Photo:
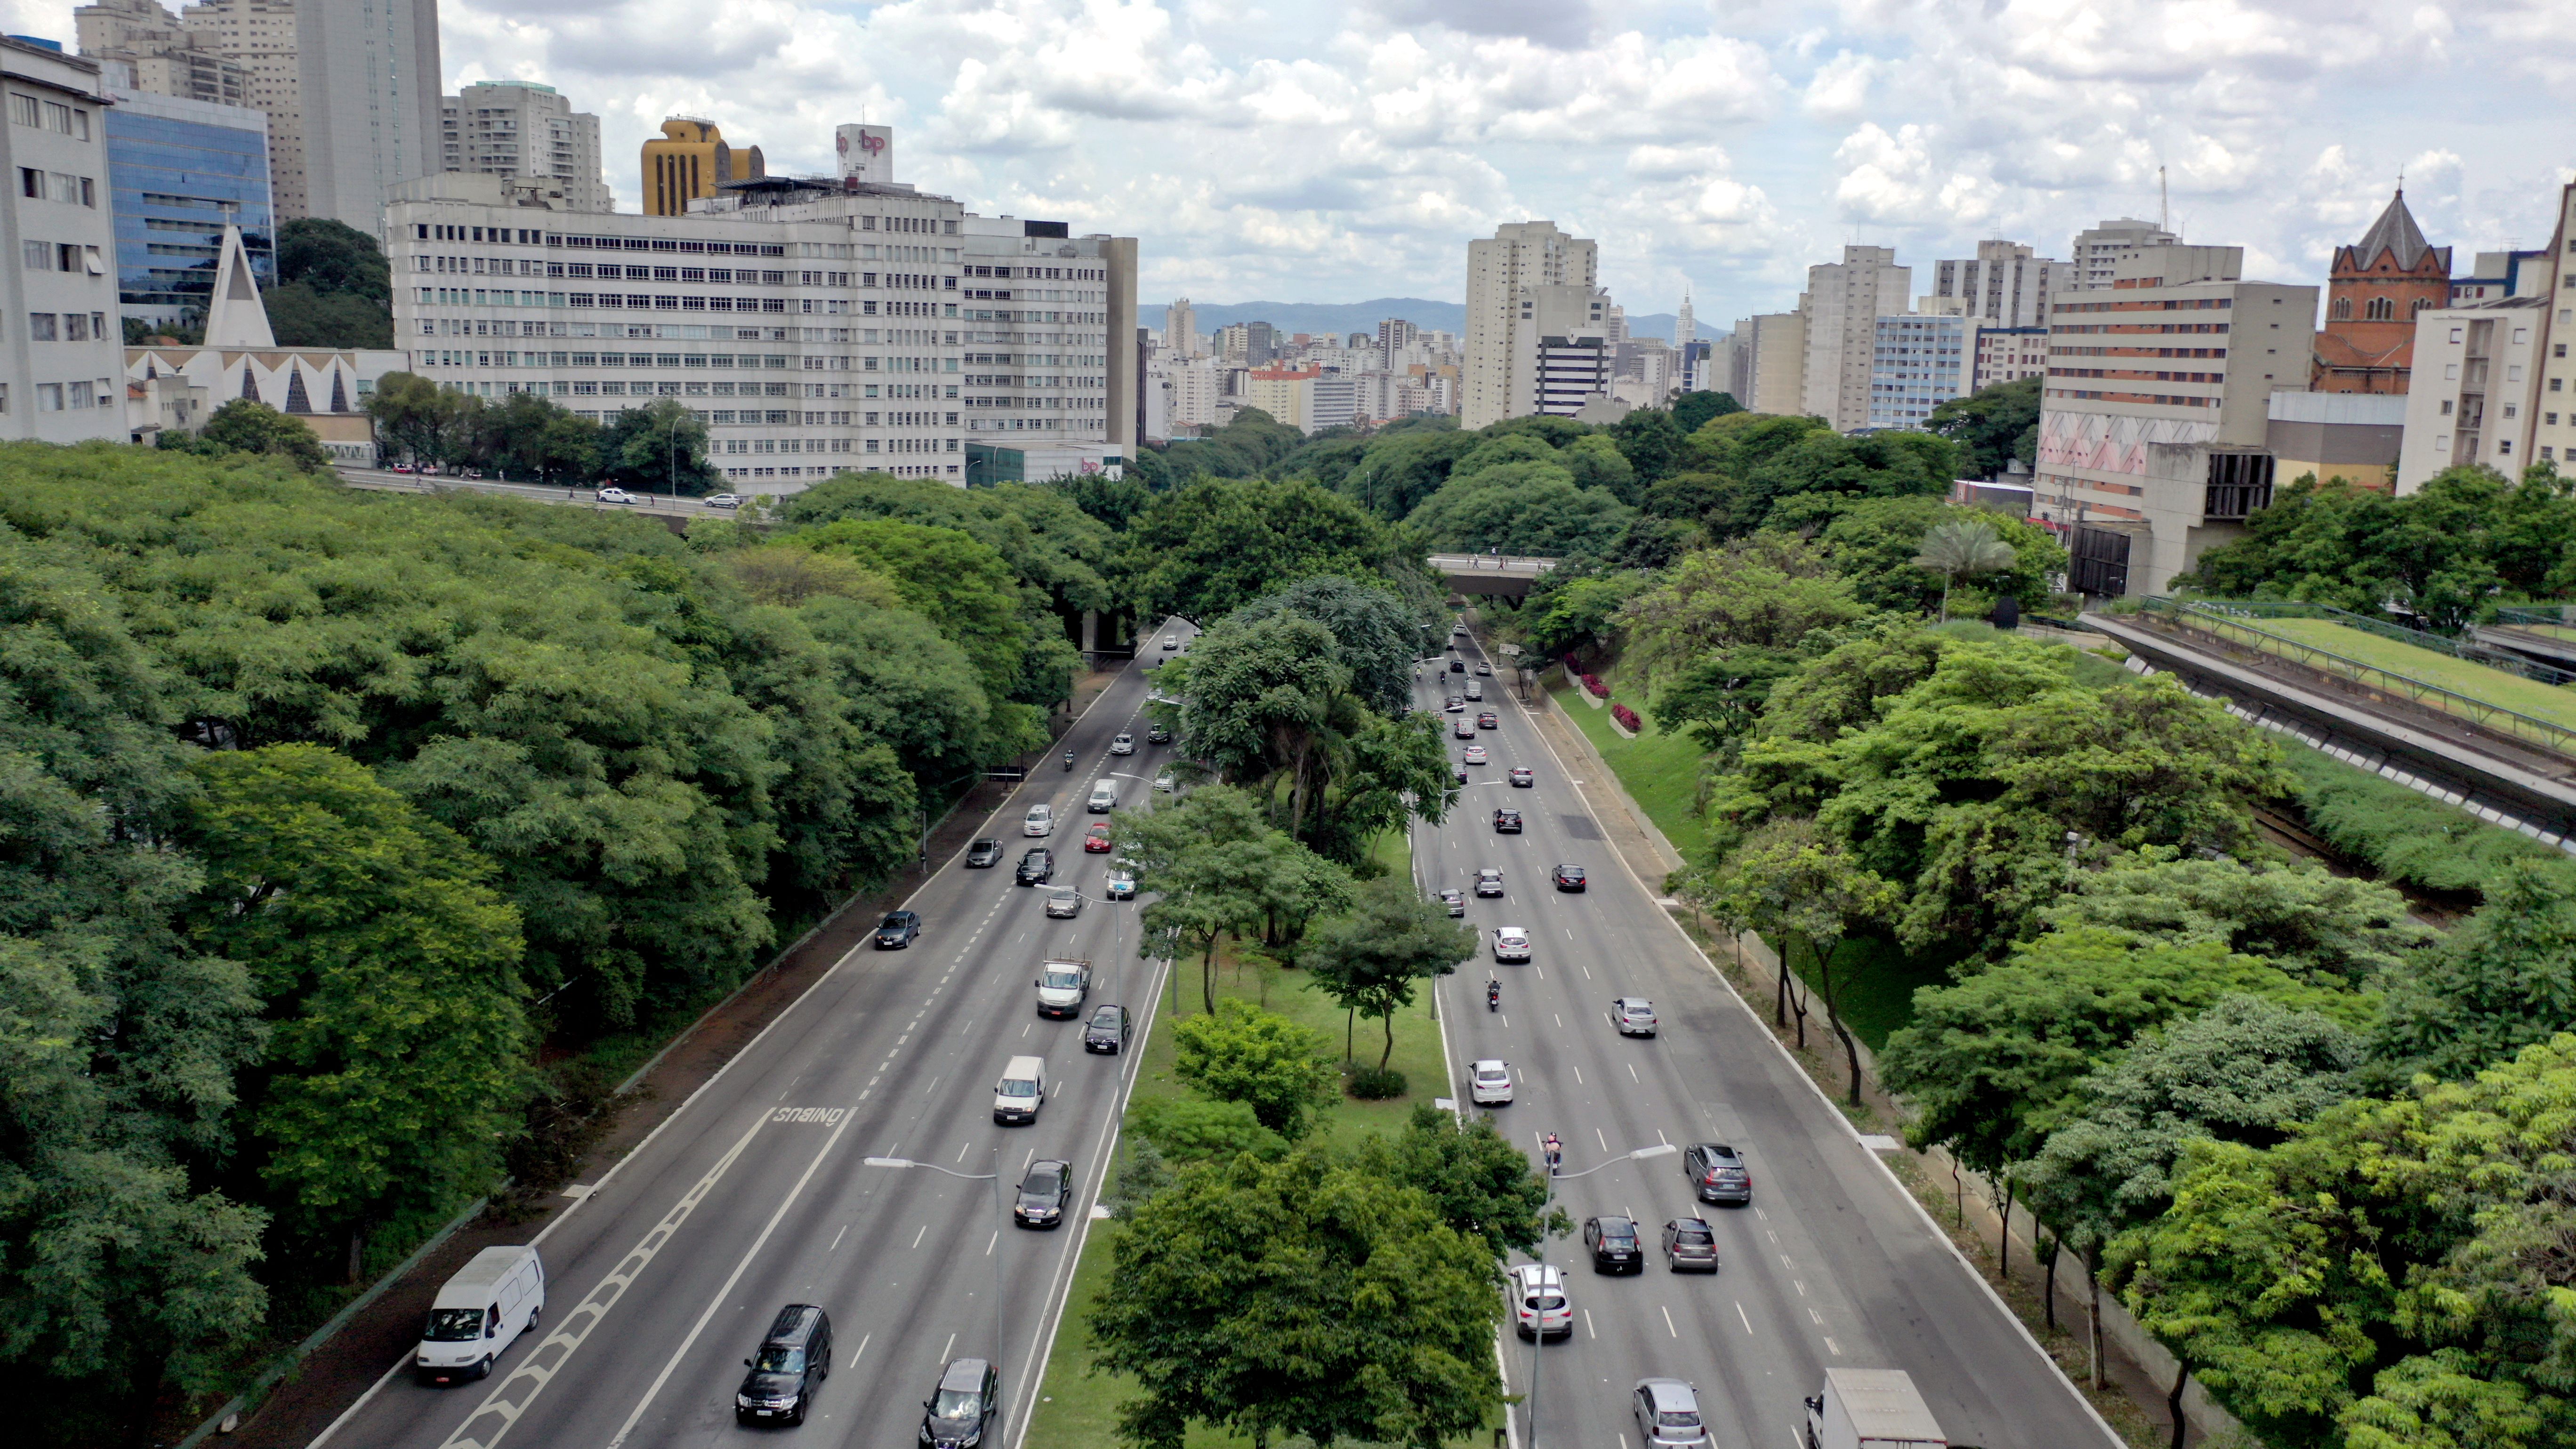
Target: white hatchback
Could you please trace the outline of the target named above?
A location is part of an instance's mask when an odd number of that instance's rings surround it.
[[[1470,1070],[1470,1097],[1474,1105],[1509,1105],[1513,1100],[1513,1084],[1511,1071],[1507,1063],[1499,1059],[1482,1059],[1472,1062]]]
[[[1497,963],[1528,963],[1531,959],[1531,942],[1527,929],[1514,926],[1504,926],[1496,929],[1493,935],[1492,948],[1494,958]]]
[[[1042,803],[1031,807],[1024,819],[1023,835],[1029,837],[1048,837],[1052,834],[1053,818],[1050,806]]]

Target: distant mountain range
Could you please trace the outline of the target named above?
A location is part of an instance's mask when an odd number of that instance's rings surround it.
[[[1464,303],[1415,298],[1380,298],[1350,304],[1255,302],[1235,304],[1193,303],[1197,330],[1206,335],[1239,322],[1266,321],[1283,334],[1374,334],[1380,321],[1391,318],[1406,320],[1423,330],[1462,333],[1465,322]],[[1673,314],[1630,315],[1628,325],[1632,335],[1672,339],[1678,318]],[[1140,325],[1161,331],[1167,305],[1146,304],[1138,307]],[[1700,324],[1700,340],[1710,340],[1716,333],[1704,319]]]

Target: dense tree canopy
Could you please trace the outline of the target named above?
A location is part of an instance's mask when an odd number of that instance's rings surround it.
[[[1176,613],[1206,623],[1281,587],[1310,576],[1331,574],[1363,581],[1385,577],[1390,566],[1421,563],[1424,547],[1350,501],[1306,482],[1283,484],[1205,480],[1164,495],[1133,522],[1123,542],[1119,561],[1128,591],[1150,614]]]

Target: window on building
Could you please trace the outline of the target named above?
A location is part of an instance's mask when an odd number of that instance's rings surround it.
[[[40,383],[35,386],[37,405],[39,412],[61,411],[64,406],[64,386],[59,383]]]
[[[40,103],[33,97],[12,92],[9,98],[11,121],[16,124],[34,127],[42,125]]]
[[[79,313],[61,314],[62,330],[62,341],[89,341],[89,320],[86,315]]]

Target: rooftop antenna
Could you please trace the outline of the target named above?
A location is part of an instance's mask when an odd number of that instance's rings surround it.
[[[2166,178],[2166,167],[2159,165],[2159,190],[2160,196],[2159,219],[2159,229],[2170,233],[2169,191]]]

